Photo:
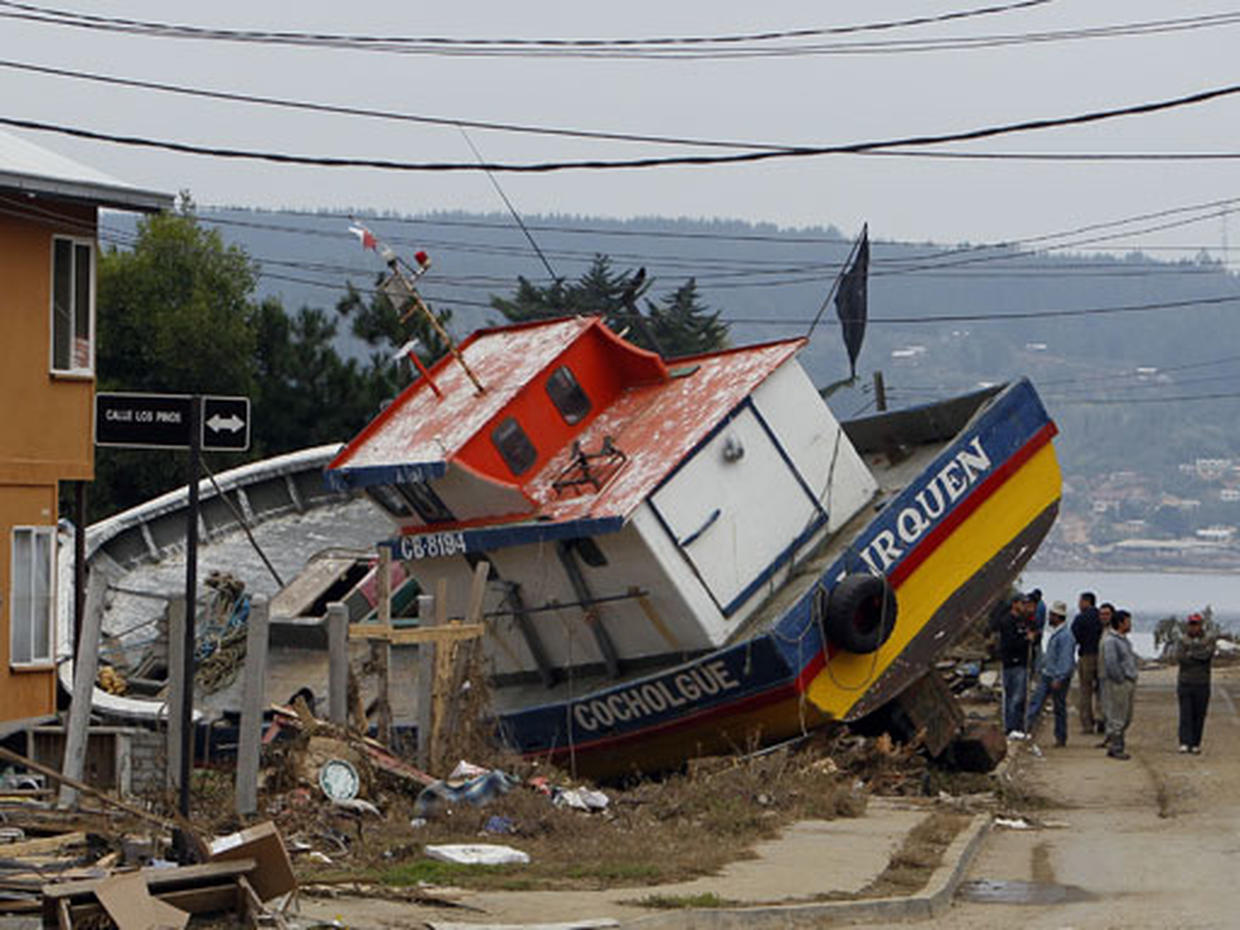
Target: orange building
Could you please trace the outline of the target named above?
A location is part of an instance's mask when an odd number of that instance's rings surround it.
[[[0,621],[0,735],[18,723],[50,715],[56,708],[57,525],[59,483],[91,480],[94,471],[93,416],[95,377],[97,218],[101,208],[155,213],[172,205],[171,195],[135,188],[10,134],[0,132]]]

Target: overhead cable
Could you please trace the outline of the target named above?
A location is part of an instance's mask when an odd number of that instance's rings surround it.
[[[267,151],[231,149],[109,133],[0,115],[0,124],[86,139],[207,156],[328,167],[361,167],[388,170],[438,172],[480,171],[524,173],[545,173],[566,170],[607,170],[679,166],[698,166],[754,163],[763,161],[862,153],[879,149],[920,147],[1095,123],[1122,117],[1143,115],[1189,107],[1240,94],[1240,84],[1233,84],[1177,97],[1060,117],[1035,119],[946,133],[918,135],[895,139],[713,155],[681,155],[612,160],[589,159],[525,163],[485,162],[411,162],[386,159],[296,155]]]

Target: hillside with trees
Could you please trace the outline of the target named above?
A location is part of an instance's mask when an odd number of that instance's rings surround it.
[[[1240,357],[1235,316],[1240,308],[1240,279],[1208,254],[1168,262],[1140,251],[1120,255],[1027,251],[1011,246],[890,242],[875,238],[871,265],[868,330],[856,386],[832,394],[831,405],[842,418],[874,409],[870,375],[882,369],[892,406],[903,406],[1015,377],[1031,376],[1061,429],[1058,445],[1067,483],[1064,525],[1107,523],[1074,531],[1122,539],[1145,521],[1156,535],[1173,536],[1232,519],[1221,504],[1234,488],[1231,473],[1195,490],[1183,466],[1202,460],[1240,461],[1234,388]],[[186,391],[195,377],[203,390],[246,390],[273,403],[255,405],[261,453],[348,435],[412,376],[391,355],[412,336],[427,359],[443,350],[431,334],[404,322],[375,286],[384,265],[347,233],[347,219],[337,215],[216,209],[199,211],[195,235],[163,229],[167,217],[144,221],[137,248],[104,257],[100,277],[101,372],[105,386]],[[364,221],[403,255],[426,248],[434,264],[420,285],[427,302],[459,339],[479,326],[565,313],[599,312],[634,341],[673,356],[729,344],[806,335],[852,243],[834,227],[788,230],[739,222],[648,219],[621,221],[562,216],[525,218],[555,276],[551,276],[508,217],[497,215],[368,216]],[[801,357],[815,382],[824,385],[847,375],[848,366],[832,307],[828,307]],[[1124,500],[1124,520],[1097,520],[1092,515],[1099,498]],[[152,339],[150,316],[168,313],[175,294],[178,319]],[[209,259],[201,271],[187,272],[177,250]],[[1197,512],[1168,509],[1167,496],[1203,502]],[[236,330],[216,322],[220,312],[247,320]],[[159,268],[173,285],[154,287],[149,279]]]

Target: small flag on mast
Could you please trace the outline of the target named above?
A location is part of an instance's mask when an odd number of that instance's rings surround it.
[[[868,272],[869,256],[868,223],[863,228],[853,265],[842,274],[835,300],[837,313],[841,323],[843,337],[850,361],[850,378],[856,378],[856,363],[865,335],[868,299]]]
[[[358,237],[364,249],[377,250],[378,240],[370,230],[360,224],[349,225],[349,232]]]

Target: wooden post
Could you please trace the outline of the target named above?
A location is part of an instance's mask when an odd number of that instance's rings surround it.
[[[418,766],[429,772],[433,763],[431,746],[432,746],[435,660],[437,650],[433,641],[418,644],[418,682],[417,723],[418,733],[417,754]],[[430,627],[443,625],[446,621],[447,580],[442,578],[437,580],[433,608],[433,616],[419,616],[419,626]]]
[[[168,786],[175,790],[179,788],[181,748],[181,719],[177,709],[181,706],[182,678],[180,672],[183,666],[184,630],[186,619],[186,606],[183,598],[171,598],[167,604],[168,632],[168,689],[166,709],[167,717],[167,757],[166,780]]]
[[[329,680],[328,695],[329,719],[332,723],[342,727],[347,725],[348,705],[347,697],[349,670],[348,631],[348,614],[346,605],[340,601],[328,604],[327,615],[329,654]]]
[[[74,657],[73,693],[68,715],[62,773],[71,779],[80,781],[83,775],[89,732],[89,723],[92,707],[93,691],[97,675],[104,594],[107,582],[102,567],[90,572],[83,612],[83,621]],[[78,792],[69,782],[61,782],[57,805],[64,810],[76,805]]]
[[[235,786],[236,811],[243,816],[257,811],[257,786],[261,747],[262,717],[266,693],[269,609],[266,601],[252,600],[247,625],[246,651]]]
[[[391,651],[390,643],[385,640],[372,641],[370,647],[377,678],[377,739],[385,746],[391,746],[391,711],[389,685],[390,655]],[[378,601],[377,610],[379,623],[384,626],[391,626],[391,574],[392,552],[388,546],[380,546],[379,550],[377,588]]]

